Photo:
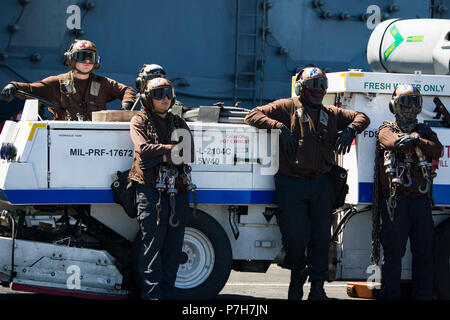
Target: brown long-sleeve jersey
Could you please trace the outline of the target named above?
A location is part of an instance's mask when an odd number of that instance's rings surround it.
[[[39,81],[31,83],[11,82],[18,89],[37,96],[46,100],[63,108],[63,110],[56,110],[49,108],[49,110],[54,116],[55,120],[78,120],[77,114],[84,116],[84,120],[91,120],[93,111],[107,110],[106,104],[116,99],[120,99],[124,102],[134,103],[136,94],[135,90],[116,81],[109,78],[96,75],[91,73],[88,79],[82,80],[73,78],[73,70],[67,73],[49,77]],[[18,93],[17,97],[22,98],[26,98]]]
[[[295,155],[288,155],[280,146],[279,167],[279,172],[285,175],[297,177],[313,176],[317,176],[329,171],[335,162],[335,158],[333,153],[338,136],[339,131],[344,130],[351,123],[358,133],[362,132],[369,124],[370,120],[365,114],[332,106],[324,106],[319,110],[304,107],[298,97],[285,99],[278,100],[264,106],[256,107],[246,116],[245,121],[248,124],[263,129],[281,129],[283,125],[287,127],[298,140],[298,147]]]
[[[384,163],[384,159],[383,155],[385,150],[393,151],[395,143],[398,138],[398,134],[389,126],[382,126],[381,130],[379,130],[378,138],[380,143],[380,149],[376,152],[380,152],[379,163],[380,180],[382,188],[385,194],[387,194],[389,190],[389,182]],[[443,147],[438,138],[435,132],[430,129],[427,135],[420,129],[419,125],[413,131],[420,135],[417,145],[425,156],[427,161],[437,160],[441,155]],[[406,192],[407,194],[416,195],[420,195],[419,188],[421,185],[423,190],[426,185],[426,181],[419,166],[418,167],[419,160],[415,152],[413,147],[398,153],[397,156],[400,160],[406,152],[411,153],[413,161],[411,165],[411,175],[413,182],[411,187],[398,186],[397,191],[399,195]]]
[[[130,122],[130,136],[134,146],[134,157],[133,166],[130,172],[130,179],[145,185],[154,186],[156,181],[157,167],[143,171],[139,165],[141,159],[151,159],[162,155],[166,155],[169,164],[174,165],[171,156],[175,144],[170,141],[171,121],[173,121],[174,128],[187,130],[185,131],[190,137],[190,162],[194,161],[195,150],[194,149],[194,141],[189,128],[185,121],[181,118],[175,115],[169,114],[164,118],[152,113],[150,118],[145,114],[134,115]],[[178,185],[182,184],[180,180]],[[154,128],[155,132],[151,132]],[[157,137],[155,138],[155,133]]]

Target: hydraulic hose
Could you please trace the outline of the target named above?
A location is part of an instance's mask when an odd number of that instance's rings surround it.
[[[36,96],[32,94],[21,90],[17,90],[17,93],[23,95],[32,99],[36,99],[40,101],[40,102],[48,107],[49,107],[56,110],[65,110],[65,109],[58,105],[52,103],[40,97]]]

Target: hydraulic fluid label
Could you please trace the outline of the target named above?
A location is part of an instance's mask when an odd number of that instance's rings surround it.
[[[260,130],[256,131],[250,127],[243,129],[229,129],[221,131],[213,130],[194,130],[193,134],[195,150],[195,162],[193,169],[197,171],[250,171],[253,165],[260,165],[260,175],[272,175],[276,173],[278,169],[278,132],[270,132],[267,130]]]
[[[203,132],[194,132],[194,141],[196,156],[196,163],[203,165],[218,165],[235,164],[239,154],[240,158],[249,158],[249,150],[250,138],[249,134],[239,133],[229,133],[212,131],[210,132],[205,131]]]

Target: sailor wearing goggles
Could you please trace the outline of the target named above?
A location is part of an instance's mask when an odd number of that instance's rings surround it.
[[[13,81],[4,87],[1,93],[2,98],[8,102],[12,101],[16,96],[22,99],[27,98],[26,93],[48,101],[57,107],[49,109],[55,120],[91,120],[93,112],[107,109],[107,103],[119,98],[122,102],[122,109],[130,109],[134,102],[136,93],[135,90],[112,79],[94,74],[93,71],[100,68],[101,60],[96,47],[93,42],[86,40],[74,40],[69,49],[63,56],[63,62],[65,66],[71,68],[69,72],[55,76],[51,76],[42,80],[31,83],[25,83]],[[25,92],[22,95],[18,90]]]
[[[284,262],[281,266],[291,270],[291,280],[288,292],[288,299],[301,299],[303,295],[303,286],[308,276],[311,283],[311,290],[308,298],[312,300],[328,300],[323,287],[324,281],[328,280],[328,257],[330,237],[331,217],[335,201],[335,188],[331,172],[335,164],[335,151],[346,154],[350,149],[355,135],[363,131],[370,122],[365,114],[332,106],[324,106],[322,102],[327,89],[327,77],[321,69],[313,67],[303,69],[296,75],[295,90],[297,97],[278,100],[263,106],[254,108],[246,117],[246,123],[262,129],[280,129],[279,171],[275,176],[276,202],[279,208],[277,219],[282,235],[283,244],[286,254]]]

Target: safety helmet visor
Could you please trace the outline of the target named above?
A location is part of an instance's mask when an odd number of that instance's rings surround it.
[[[422,97],[419,95],[413,94],[415,95],[410,94],[408,95],[402,95],[395,98],[397,103],[401,106],[403,107],[410,108],[414,108],[421,109],[422,105]]]
[[[95,51],[89,50],[80,50],[82,51],[77,51],[73,53],[73,57],[75,61],[80,62],[90,61],[88,62],[91,64],[95,64],[97,60],[97,54]]]
[[[395,98],[395,101],[398,106],[395,113],[404,121],[415,121],[416,117],[422,110],[422,96],[415,94],[410,94],[406,95],[402,95]]]
[[[164,70],[160,65],[155,64],[152,64],[148,65],[144,65],[140,72],[140,75],[147,81],[152,79],[161,77],[165,78],[166,74]]]
[[[145,78],[146,80],[150,80],[155,78],[164,77],[166,76],[165,72],[162,70],[153,70],[146,74]]]
[[[315,78],[310,78],[302,81],[305,88],[309,89],[316,90],[323,88],[325,91],[328,87],[328,81],[326,77],[313,77]]]
[[[167,96],[169,100],[175,98],[175,92],[172,86],[163,86],[163,87],[159,87],[152,89],[148,91],[148,96],[152,98],[158,100],[162,100],[163,98]]]

